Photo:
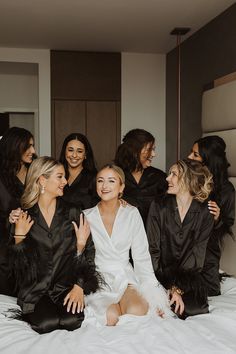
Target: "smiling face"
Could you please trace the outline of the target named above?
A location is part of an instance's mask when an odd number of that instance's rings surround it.
[[[154,143],[150,143],[152,142],[148,143],[142,148],[142,149],[140,153],[140,162],[142,166],[143,170],[144,169],[151,166],[152,162],[152,160],[156,155],[155,151],[155,147]]]
[[[189,159],[198,161],[202,162],[203,160],[201,156],[200,156],[198,143],[195,143],[193,146],[191,151],[188,157]]]
[[[67,183],[67,181],[65,177],[65,171],[63,166],[59,165],[54,168],[49,178],[45,178],[44,176],[40,176],[39,181],[40,185],[45,188],[45,191],[43,195],[49,195],[53,197],[55,197],[62,196],[64,188]]]
[[[24,153],[23,154],[21,158],[22,163],[25,163],[30,164],[32,162],[34,154],[35,154],[35,151],[33,138],[30,138],[28,147]]]
[[[111,168],[104,168],[104,169],[100,171],[97,175],[96,183],[97,187],[97,192],[102,201],[118,200],[120,193],[122,193],[124,189],[124,186],[118,173]]]
[[[78,140],[72,140],[70,141],[69,141],[66,147],[65,156],[69,168],[74,168],[72,169],[80,168],[82,169],[83,168],[82,164],[86,157],[85,145]]]
[[[177,167],[177,165],[174,165],[170,168],[169,173],[166,179],[168,183],[168,188],[167,193],[170,194],[178,194],[181,190],[179,175],[179,171]]]

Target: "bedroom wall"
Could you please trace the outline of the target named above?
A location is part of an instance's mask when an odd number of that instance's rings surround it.
[[[153,165],[165,171],[166,148],[165,133],[165,55],[157,54],[123,53],[122,54],[122,76],[121,83],[122,87],[121,110],[121,137],[131,129],[136,128],[142,128],[151,132],[156,137],[156,156],[153,161]]]
[[[39,148],[38,155],[51,155],[51,116],[50,93],[50,51],[45,49],[35,49],[13,48],[0,48],[0,61],[4,62],[25,63],[33,63],[38,65],[38,106],[39,134]]]
[[[7,108],[12,108],[29,109],[33,110],[38,109],[38,69],[36,64],[4,62],[0,61],[0,109]]]
[[[194,141],[202,135],[201,122],[201,106],[203,87],[217,78],[236,71],[236,5],[236,3],[209,23],[181,44],[181,119],[182,123],[181,128],[181,156],[185,158]],[[173,150],[173,146],[176,146],[176,85],[177,51],[175,49],[167,54],[166,69],[166,140],[168,141],[166,149],[167,161],[167,168],[176,160],[176,154]]]

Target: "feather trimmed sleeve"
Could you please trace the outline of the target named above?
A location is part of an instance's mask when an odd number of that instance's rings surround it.
[[[75,262],[75,270],[76,274],[75,275],[77,284],[84,290],[85,295],[96,292],[100,288],[103,283],[103,280],[99,272],[97,272],[94,261],[95,255],[95,249],[91,234],[88,239],[84,250],[81,254],[76,257]]]

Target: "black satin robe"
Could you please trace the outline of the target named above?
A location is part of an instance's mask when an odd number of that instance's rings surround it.
[[[37,204],[27,211],[32,218],[34,223],[26,237],[21,243],[10,246],[11,255],[10,260],[15,273],[19,290],[17,303],[21,306],[23,314],[32,313],[35,306],[43,296],[49,296],[53,302],[57,304],[61,302],[66,294],[70,291],[74,284],[77,284],[83,288],[85,294],[96,291],[98,287],[98,281],[95,270],[94,263],[94,259],[95,251],[92,238],[88,239],[85,249],[82,254],[78,258],[76,247],[76,238],[73,225],[71,221],[70,210],[65,202],[58,199],[55,213],[50,227],[49,228]],[[79,224],[79,216],[76,223]]]
[[[70,186],[67,184],[64,189],[64,194],[62,198],[68,203],[81,208],[81,209],[85,209],[90,208],[94,206],[98,203],[99,199],[96,192],[96,172],[90,172],[85,169],[83,169]]]
[[[11,210],[18,208],[20,205],[20,199],[22,194],[24,190],[24,186],[16,176],[15,179],[15,184],[16,192],[14,193],[9,190],[6,186],[3,180],[0,175],[0,293],[7,295],[14,295],[14,286],[15,286],[13,278],[9,274],[8,263],[7,246],[9,238],[9,224],[8,220]]]
[[[152,201],[159,196],[163,195],[167,189],[166,174],[159,169],[158,169],[151,166],[143,170],[144,171],[138,184],[135,179],[131,173],[125,170],[125,187],[123,197],[128,203],[138,208],[143,220],[145,225],[147,217],[149,208]]]
[[[202,274],[206,282],[208,288],[208,292],[209,296],[215,296],[220,295],[220,280],[219,273],[221,253],[223,241],[225,236],[232,234],[231,228],[234,224],[235,212],[235,191],[234,187],[231,182],[225,181],[224,185],[223,185],[220,197],[220,201],[216,201],[220,208],[220,217],[219,222],[215,224],[213,232],[209,240],[207,247],[205,262]],[[212,196],[211,200],[215,200],[214,196]]]
[[[163,284],[168,289],[175,285],[182,289],[185,293],[184,298],[185,305],[188,311],[187,315],[206,312],[206,291],[204,291],[204,283],[201,278],[201,273],[204,263],[207,245],[209,239],[212,231],[214,223],[213,216],[209,213],[207,203],[203,203],[193,200],[187,213],[182,223],[179,214],[175,195],[168,195],[152,203],[149,212],[147,223],[147,233],[150,252],[155,273],[157,277]],[[204,309],[198,308],[200,302]],[[191,304],[187,303],[190,299]]]

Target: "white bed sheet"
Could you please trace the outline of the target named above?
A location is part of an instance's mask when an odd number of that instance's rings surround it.
[[[213,297],[209,299],[210,305],[210,313],[208,314],[191,317],[184,321],[170,318],[164,320],[158,317],[150,317],[148,316],[138,317],[127,315],[121,317],[119,324],[115,327],[96,327],[90,324],[80,329],[70,332],[63,330],[58,330],[48,334],[40,335],[35,332],[29,327],[27,323],[6,318],[3,313],[9,308],[17,307],[15,298],[0,295],[0,354],[58,354],[96,354],[141,354],[172,353],[221,354],[236,353],[236,279],[232,278],[227,278],[222,285],[222,295],[217,297]]]

